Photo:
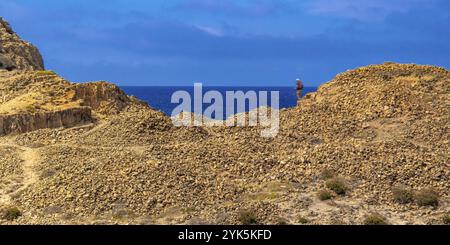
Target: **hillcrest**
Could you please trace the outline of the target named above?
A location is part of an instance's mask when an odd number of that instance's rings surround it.
[[[244,92],[239,90],[235,91],[225,91],[225,99],[223,94],[216,90],[209,90],[204,93],[202,83],[194,83],[194,96],[193,100],[190,93],[183,90],[179,90],[173,93],[171,99],[171,103],[179,104],[172,112],[172,121],[175,126],[194,126],[198,127],[202,126],[211,127],[217,126],[240,127],[262,127],[261,136],[269,138],[277,135],[279,131],[279,91],[259,91],[257,92],[252,90]],[[232,115],[227,118],[224,118],[224,111],[226,115]],[[250,110],[245,113],[247,105]],[[270,108],[268,104],[269,97],[270,93]],[[204,110],[204,103],[208,106]]]

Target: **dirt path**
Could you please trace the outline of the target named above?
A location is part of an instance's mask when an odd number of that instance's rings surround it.
[[[84,126],[92,127],[92,128],[81,135],[81,137],[82,137],[86,136],[95,132],[103,129],[109,126],[110,124],[105,120],[98,120],[97,122],[90,124]],[[74,128],[70,128],[68,129],[72,129]]]
[[[12,147],[17,149],[17,153],[22,162],[23,175],[19,183],[13,183],[11,184],[21,186],[14,191],[9,193],[5,193],[0,196],[0,205],[7,205],[11,203],[12,197],[26,189],[30,186],[38,181],[38,176],[34,168],[39,163],[40,159],[40,155],[37,149],[29,148],[30,147],[19,146],[10,140],[0,144],[0,146]]]

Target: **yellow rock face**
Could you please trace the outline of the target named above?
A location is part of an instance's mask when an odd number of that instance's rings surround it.
[[[9,24],[0,16],[0,69],[10,70],[44,70],[43,60],[37,48],[30,43],[22,40],[20,38],[11,28]]]

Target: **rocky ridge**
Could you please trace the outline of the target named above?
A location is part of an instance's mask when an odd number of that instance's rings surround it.
[[[44,70],[43,60],[37,48],[31,44],[22,40],[12,29],[9,24],[0,16],[0,69],[13,70]]]
[[[142,104],[139,100],[125,95],[117,86],[103,82],[95,82],[83,84],[74,84],[67,81],[50,71],[28,71],[24,72],[14,71],[10,72],[6,71],[0,71],[0,78],[2,81],[0,88],[0,135],[4,135],[27,132],[45,128],[72,127],[95,122],[95,117],[99,118],[118,113],[131,103]]]

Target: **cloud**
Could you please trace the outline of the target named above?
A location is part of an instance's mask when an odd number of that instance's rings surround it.
[[[23,38],[36,44],[43,53],[47,68],[57,71],[69,79],[75,81],[98,79],[108,79],[114,81],[140,81],[154,84],[158,82],[183,81],[185,85],[195,80],[208,81],[254,82],[273,81],[272,86],[299,76],[309,81],[324,82],[338,72],[354,67],[389,60],[403,62],[428,63],[449,67],[450,45],[449,14],[447,10],[450,2],[433,0],[425,6],[421,7],[422,0],[398,0],[393,3],[383,0],[352,1],[348,0],[318,0],[305,5],[295,4],[291,1],[259,0],[250,1],[200,0],[184,1],[167,9],[149,0],[146,7],[129,6],[125,9],[115,6],[100,4],[100,0],[95,4],[90,1],[72,1],[72,5],[66,5],[66,1],[60,1],[57,6],[46,3],[19,0],[15,1],[2,0],[0,4],[0,10]],[[114,4],[126,3],[118,0]],[[307,8],[297,11],[302,6]],[[380,12],[383,19],[378,19]]]
[[[205,26],[199,25],[195,25],[195,27],[213,36],[222,37],[226,34],[221,30],[217,28]]]
[[[330,34],[290,37],[286,36],[254,35],[241,36],[225,35],[220,30],[209,27],[199,27],[175,21],[153,21],[130,23],[124,26],[111,28],[105,28],[73,29],[65,35],[61,35],[57,41],[63,44],[53,56],[58,55],[66,57],[69,52],[74,54],[66,59],[72,59],[79,62],[89,62],[106,59],[111,62],[127,63],[125,62],[144,60],[148,57],[160,57],[164,59],[182,59],[188,61],[237,61],[260,62],[265,60],[272,61],[285,61],[294,62],[298,61],[321,62],[327,63],[336,60],[351,59],[355,60],[359,59],[363,60],[369,56],[378,57],[395,55],[402,56],[413,53],[419,49],[423,56],[441,56],[449,53],[449,46],[439,40],[401,38],[397,36],[375,40],[377,33],[366,33],[357,31],[346,31],[348,35],[353,32],[353,36],[373,34],[373,38],[347,38]],[[87,38],[82,35],[84,33],[95,33]],[[385,30],[378,33],[382,35]],[[83,54],[83,58],[78,54]]]
[[[191,12],[195,12],[214,15],[217,14],[230,16],[253,17],[261,17],[281,13],[285,13],[291,6],[288,1],[264,0],[232,1],[234,0],[183,0],[173,6],[172,9],[178,11]]]
[[[307,4],[309,11],[314,14],[341,17],[362,20],[364,21],[369,20],[382,20],[387,16],[393,13],[404,13],[416,8],[425,8],[428,6],[436,4],[440,0],[315,0]]]

